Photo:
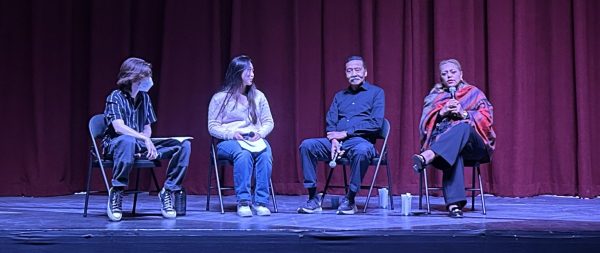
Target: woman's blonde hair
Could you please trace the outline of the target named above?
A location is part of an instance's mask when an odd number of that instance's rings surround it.
[[[440,62],[438,66],[439,69],[441,69],[441,66],[445,64],[450,63],[454,65],[458,68],[459,71],[462,71],[461,66],[458,60],[454,59],[448,59],[444,60],[440,61]]]

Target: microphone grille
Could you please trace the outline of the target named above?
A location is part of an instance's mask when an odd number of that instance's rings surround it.
[[[329,167],[332,168],[336,167],[337,163],[336,162],[332,160],[332,161],[329,162]]]
[[[452,99],[455,99],[456,88],[455,86],[451,86],[450,88],[449,86],[449,92]]]

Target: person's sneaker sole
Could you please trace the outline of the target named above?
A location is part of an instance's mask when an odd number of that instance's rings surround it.
[[[176,218],[177,215],[175,211],[174,210],[169,212],[170,211],[162,210],[161,209],[161,213],[164,218],[171,219]]]
[[[309,214],[318,213],[322,212],[322,208],[320,206],[319,208],[313,209],[302,208],[298,208],[297,212],[303,214]]]
[[[248,205],[247,207],[243,208],[244,210],[240,210],[240,208],[238,208],[237,213],[240,217],[251,217],[253,216],[252,211]],[[245,210],[246,208],[248,210]]]
[[[354,205],[353,209],[349,210],[337,210],[336,214],[341,215],[354,215],[357,211],[357,207],[355,206]]]
[[[271,215],[271,211],[267,208],[265,207],[261,207],[259,208],[255,208],[256,214],[259,216],[269,216]]]
[[[458,210],[454,210],[449,212],[448,216],[452,218],[463,218],[463,213],[459,208]]]

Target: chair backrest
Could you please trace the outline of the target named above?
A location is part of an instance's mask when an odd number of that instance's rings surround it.
[[[219,163],[224,161],[224,159],[218,159],[217,154],[217,149],[216,147],[219,141],[220,140],[216,138],[212,136],[211,135],[210,146],[210,158],[211,162],[213,162],[216,167]]]
[[[89,122],[88,126],[90,134],[93,140],[100,137],[102,135],[103,135],[107,128],[108,127],[105,122],[104,115],[102,114],[97,114],[92,117]]]
[[[385,117],[384,120],[382,127],[379,132],[378,139],[387,139],[388,136],[390,131],[390,124],[389,122]]]
[[[386,159],[387,153],[387,144],[389,135],[391,130],[391,126],[389,120],[388,121],[385,117],[384,120],[382,128],[380,129],[379,136],[376,138],[381,139],[385,140],[384,141],[381,152],[380,157],[384,159]]]
[[[104,115],[102,114],[98,114],[96,115],[95,115],[89,120],[88,127],[92,144],[90,148],[93,148],[92,153],[92,154],[95,158],[100,160],[101,158],[97,143],[96,144],[96,139],[102,136],[106,130],[107,126],[104,119]],[[100,166],[104,169],[101,162],[100,162]]]
[[[216,138],[211,136],[210,143],[210,156],[211,160],[216,159],[216,145],[217,140]]]

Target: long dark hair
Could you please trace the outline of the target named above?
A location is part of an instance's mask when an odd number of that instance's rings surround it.
[[[118,75],[118,79],[117,84],[119,89],[126,91],[131,91],[132,84],[148,76],[152,76],[151,64],[140,58],[130,57],[123,62],[120,68],[120,71]]]
[[[246,95],[249,105],[249,109],[248,114],[253,124],[257,123],[257,118],[255,98],[257,92],[254,82],[251,86],[246,86],[243,84],[242,75],[243,71],[250,68],[251,58],[243,54],[232,59],[227,69],[221,91],[227,93],[218,114],[221,115],[225,109],[227,104],[234,98],[235,107],[237,105],[239,94]]]

